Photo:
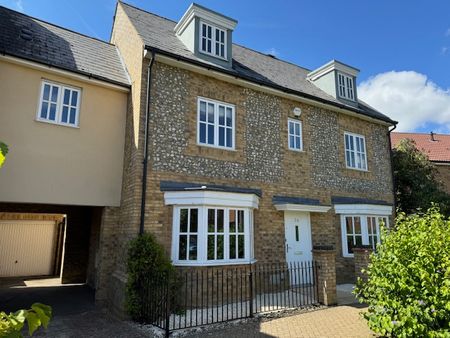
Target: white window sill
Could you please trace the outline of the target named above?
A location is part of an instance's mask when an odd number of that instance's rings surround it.
[[[239,265],[253,264],[257,262],[256,258],[251,260],[227,261],[221,261],[205,262],[207,263],[193,261],[173,262],[171,263],[175,266],[186,267],[193,267],[214,266],[218,266]]]
[[[288,148],[289,151],[292,151],[298,153],[304,153],[306,152],[302,149],[298,149]]]
[[[36,122],[49,124],[54,125],[65,127],[73,128],[75,129],[79,129],[81,128],[77,125],[73,125],[60,123],[47,120],[39,119],[35,119]]]
[[[369,170],[367,169],[362,169],[350,167],[346,166],[346,169],[353,170],[361,172],[369,172]]]
[[[199,53],[215,58],[219,59],[220,60],[225,61],[227,62],[228,60],[226,56],[224,57],[217,55],[213,54],[215,53],[210,53],[206,51],[201,50],[201,48],[198,49]]]
[[[231,151],[235,151],[237,150],[233,147],[228,147],[218,146],[207,144],[197,143],[197,146],[210,148],[214,149],[223,150]]]

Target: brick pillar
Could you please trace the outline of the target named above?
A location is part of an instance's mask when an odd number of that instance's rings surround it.
[[[372,247],[370,246],[360,246],[362,247],[357,247],[353,248],[354,257],[355,271],[355,276],[358,281],[359,277],[363,282],[367,281],[367,276],[362,270],[367,268],[370,261],[370,255],[373,251]]]
[[[332,246],[315,246],[313,250],[313,257],[318,267],[317,273],[318,293],[319,298],[319,302],[325,305],[334,305],[337,303],[336,284],[336,272],[335,251]]]

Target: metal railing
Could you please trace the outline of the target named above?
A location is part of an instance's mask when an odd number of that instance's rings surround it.
[[[172,275],[163,274],[150,276],[142,283],[141,293],[142,305],[142,322],[154,325],[164,330],[168,336],[170,331],[251,317],[255,314],[273,311],[298,308],[318,303],[317,273],[318,267],[316,262],[299,262],[288,264],[283,263],[271,264],[263,264],[235,267],[183,269]]]

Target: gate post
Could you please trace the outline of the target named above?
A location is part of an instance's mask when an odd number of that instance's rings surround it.
[[[372,247],[370,246],[361,246],[353,248],[354,257],[355,271],[355,276],[357,280],[360,279],[364,282],[368,281],[367,280],[367,274],[362,271],[363,269],[367,269],[368,265],[370,262],[370,256],[373,251]]]
[[[336,274],[335,251],[333,246],[314,246],[312,251],[314,260],[317,264],[317,272],[318,294],[319,302],[325,305],[334,305],[337,303],[336,282]]]

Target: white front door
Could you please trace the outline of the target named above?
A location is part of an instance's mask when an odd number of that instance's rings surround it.
[[[310,270],[305,267],[309,266],[312,259],[312,244],[311,233],[310,214],[306,212],[285,211],[285,241],[286,259],[287,263],[295,263],[294,267],[302,266],[306,268],[302,269],[294,268],[296,273],[291,275],[291,283],[295,284],[310,283],[312,279]],[[304,265],[297,265],[302,261]]]

